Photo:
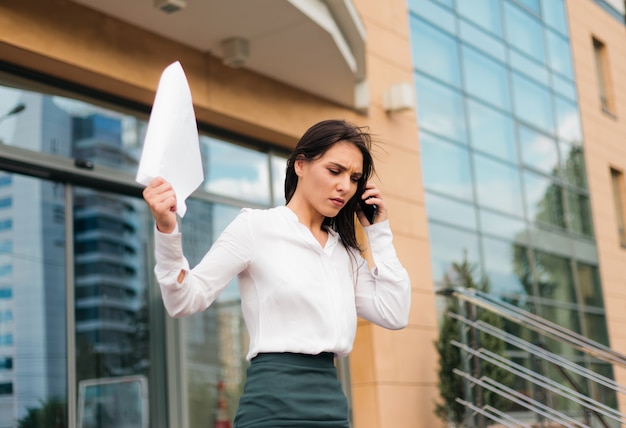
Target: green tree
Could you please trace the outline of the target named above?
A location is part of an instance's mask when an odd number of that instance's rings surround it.
[[[41,407],[29,407],[25,416],[18,421],[17,428],[67,428],[66,405],[65,401],[56,398],[52,398],[47,401],[41,401]]]
[[[440,329],[439,337],[435,344],[439,357],[438,377],[439,381],[440,402],[436,403],[435,413],[441,419],[456,426],[461,426],[465,415],[465,407],[455,399],[464,397],[464,388],[463,379],[452,371],[456,369],[462,370],[461,352],[458,348],[450,343],[453,339],[461,342],[459,321],[447,315],[449,312],[458,313],[458,305],[456,300],[449,299],[447,303]],[[488,292],[490,287],[485,277],[477,283],[474,272],[476,267],[465,259],[460,263],[452,263],[451,268],[444,278],[444,288],[452,288],[456,286]],[[504,369],[483,360],[480,364],[480,376],[485,376],[509,386],[513,378],[512,374]],[[478,338],[481,347],[499,355],[503,355],[505,351],[505,342],[485,333],[479,331]],[[487,390],[483,390],[480,402],[484,405],[489,405],[500,410],[506,410],[511,403],[499,395]],[[502,319],[492,312],[478,308],[476,318],[497,328],[502,329],[503,325]]]

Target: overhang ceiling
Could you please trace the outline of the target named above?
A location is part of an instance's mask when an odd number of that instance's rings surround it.
[[[155,0],[72,0],[80,4],[201,51],[222,58],[221,41],[238,36],[248,41],[249,58],[242,67],[335,102],[360,110],[366,108],[368,102],[365,87],[365,70],[364,53],[365,33],[361,22],[350,0],[185,0],[169,0],[173,3],[182,3],[187,5],[176,12],[167,13],[154,6]]]

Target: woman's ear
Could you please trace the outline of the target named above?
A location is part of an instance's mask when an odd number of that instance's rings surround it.
[[[305,158],[303,157],[299,157],[295,159],[294,164],[294,170],[297,176],[301,176],[306,162],[307,162]]]

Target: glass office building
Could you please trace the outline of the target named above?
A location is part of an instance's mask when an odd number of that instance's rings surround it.
[[[476,274],[488,278],[489,292],[602,344],[609,345],[598,259],[584,159],[585,144],[583,140],[565,4],[563,0],[455,0],[409,0],[411,44],[418,104],[418,121],[435,288],[451,285],[445,280],[453,263],[467,260],[476,267]],[[580,355],[571,351],[560,350],[576,361]],[[610,375],[609,365],[597,369]]]

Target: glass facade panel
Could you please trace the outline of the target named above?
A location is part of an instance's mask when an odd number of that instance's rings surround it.
[[[490,32],[500,37],[502,32],[501,23],[501,19],[500,0],[475,0],[470,2],[466,1],[457,1],[457,12],[463,17]]]
[[[591,213],[588,196],[570,190],[566,190],[566,194],[568,206],[567,218],[569,222],[569,226],[574,232],[588,236],[593,236],[593,230],[591,218]]]
[[[577,302],[570,262],[568,259],[551,254],[539,251],[535,251],[534,258],[535,277],[537,284],[536,298],[537,297],[555,302],[569,303],[568,302]],[[580,332],[579,328],[574,329],[574,331]],[[569,310],[569,312],[577,312]]]
[[[0,371],[0,381],[3,385],[0,395],[0,426],[5,427],[21,426],[39,414],[47,407],[59,415],[60,422],[66,427],[68,390],[67,380],[66,301],[65,190],[61,184],[19,175],[0,172],[1,177],[10,177],[10,184],[2,187],[1,192],[12,193],[13,205],[2,210],[2,217],[12,219],[11,227],[1,232],[2,239],[12,242],[11,251],[0,254],[0,264],[11,267],[11,274],[0,278],[0,360],[4,361]],[[32,195],[42,195],[38,199]]]
[[[505,9],[505,28],[506,38],[510,45],[540,62],[545,63],[545,52],[543,38],[543,31],[541,23],[533,16],[510,3],[505,2],[504,11]]]
[[[542,64],[533,59],[532,59],[525,55],[510,49],[509,56],[509,64],[514,70],[535,81],[547,87],[550,81],[550,73],[546,67]]]
[[[602,314],[583,312],[583,320],[585,331],[585,335],[589,338],[606,346],[610,346],[606,320],[606,317]]]
[[[483,233],[507,239],[518,242],[518,241],[525,242],[527,238],[526,235],[526,225],[524,221],[517,218],[499,214],[483,209],[479,210],[481,229]]]
[[[599,274],[597,266],[590,265],[578,261],[577,266],[577,282],[579,287],[580,301],[582,305],[598,308],[604,307]]]
[[[506,111],[511,111],[508,78],[508,74],[504,65],[494,60],[483,55],[471,48],[464,46],[462,50],[463,58],[463,68],[464,84],[466,92],[495,106]]]
[[[517,252],[526,252],[525,248],[511,242],[483,237],[482,241],[484,257],[485,272],[489,280],[489,292],[494,295],[519,298],[519,295],[528,294],[523,284],[524,277],[517,272],[515,262]]]
[[[467,22],[463,20],[459,20],[459,32],[461,40],[465,43],[479,50],[483,53],[492,57],[504,63],[506,62],[506,57],[507,49],[503,41]]]
[[[521,217],[523,214],[522,207],[519,171],[515,168],[491,159],[475,154],[474,158],[476,186],[478,201],[479,205]]]
[[[559,32],[564,36],[568,36],[567,15],[565,8],[564,0],[555,0],[545,1],[545,0],[541,2],[543,19],[546,25],[547,25]]]
[[[147,249],[149,237],[153,232],[152,215],[143,200],[84,188],[75,188],[73,207],[75,231],[74,236],[75,272],[75,305],[76,375],[79,394],[79,422],[83,426],[132,425],[139,426],[150,418],[142,409],[154,406],[162,411],[162,404],[152,400],[151,389],[160,382],[152,376],[162,371],[152,363],[151,328],[152,310],[148,274],[150,270]]]
[[[517,117],[522,120],[552,135],[554,134],[554,118],[550,93],[545,87],[537,84],[513,72],[514,111]]]
[[[412,49],[413,61],[417,69],[435,78],[443,81],[457,87],[461,85],[460,80],[458,42],[455,38],[437,29],[417,18],[412,17],[411,36],[415,42]]]
[[[569,100],[573,102],[577,102],[577,96],[576,87],[573,81],[571,81],[556,74],[552,74],[552,87],[556,93]]]
[[[466,143],[466,138],[465,115],[463,105],[463,99],[460,92],[440,84],[429,78],[416,74],[415,77],[415,83],[417,91],[417,102],[420,120],[420,128],[450,139],[456,141]]]
[[[420,0],[408,0],[410,11],[451,34],[456,34],[456,19],[453,13],[448,9],[436,3],[436,2]],[[416,24],[413,21],[411,25]]]
[[[450,273],[452,263],[460,263],[466,260],[471,264],[479,264],[479,249],[478,238],[475,233],[465,231],[456,228],[448,227],[433,222],[429,222],[429,231],[431,255],[433,270],[433,276],[436,284],[441,284],[445,275]]]
[[[565,100],[559,97],[555,97],[555,103],[557,115],[557,133],[560,139],[576,144],[582,144],[582,129],[577,105],[571,102]]]
[[[582,146],[578,145],[573,145],[563,142],[559,142],[561,169],[563,177],[567,183],[585,189],[586,187],[586,172],[584,160],[584,155]]]
[[[200,143],[202,147],[201,151],[206,155],[206,167],[204,189],[209,192],[265,205],[270,205],[270,191],[269,162],[267,154],[248,149],[207,136],[201,136]]]
[[[189,426],[201,426],[216,418],[221,385],[223,395],[226,399],[228,414],[232,421],[239,397],[242,393],[247,365],[245,358],[248,347],[248,339],[244,324],[236,277],[208,310],[184,318],[185,357],[184,366]],[[196,265],[222,231],[239,212],[241,208],[197,201],[191,201],[182,228],[185,252],[191,266]]]
[[[467,148],[447,142],[425,132],[421,132],[422,164],[422,172],[424,179],[424,185],[426,189],[435,191],[444,194],[466,200],[472,200],[472,194],[469,155]]]
[[[548,58],[548,62],[551,69],[556,72],[569,79],[573,79],[573,69],[571,52],[569,42],[560,35],[549,30],[547,30],[546,35],[548,50],[549,53]]]
[[[467,105],[469,120],[469,129],[471,145],[473,148],[511,162],[517,162],[517,151],[515,145],[515,140],[514,123],[512,117],[478,102],[468,99]]]
[[[524,181],[524,190],[527,216],[529,221],[533,221],[565,229],[565,224],[564,217],[563,192],[562,187],[548,177],[527,171],[523,173]]]
[[[429,217],[435,218],[439,221],[448,223],[465,228],[472,229],[476,229],[477,226],[476,219],[475,207],[471,205],[427,192],[426,195],[427,208]]]
[[[513,0],[524,7],[532,13],[539,15],[540,11],[539,2],[539,0]]]
[[[285,205],[285,199],[284,184],[286,173],[287,158],[272,153],[271,160],[271,174],[272,178],[273,200],[272,202],[273,206]]]
[[[559,165],[557,144],[555,140],[530,128],[520,125],[518,131],[522,160],[525,165],[549,175],[558,176]]]

